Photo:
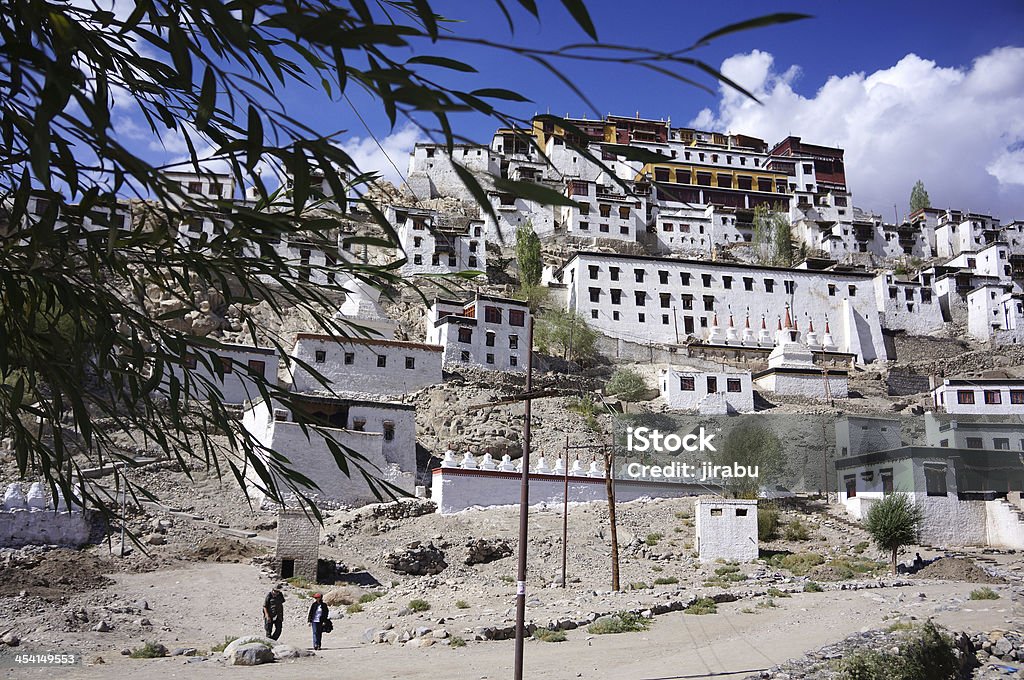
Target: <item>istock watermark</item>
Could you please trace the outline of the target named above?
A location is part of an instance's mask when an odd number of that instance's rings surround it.
[[[680,451],[695,452],[713,452],[718,451],[711,441],[716,435],[706,433],[705,428],[701,427],[698,433],[693,433],[682,436],[673,433],[664,436],[659,430],[643,427],[628,427],[627,432],[627,448],[630,452],[641,453],[653,452],[658,453],[675,453]]]
[[[701,482],[716,482],[725,480],[746,478],[755,479],[760,476],[759,465],[743,465],[737,462],[723,465],[708,460],[692,462],[676,461],[659,464],[647,464],[632,461],[625,466],[626,476],[637,479],[687,480]],[[718,453],[714,441],[715,433],[708,433],[703,426],[696,432],[684,435],[672,433],[664,434],[658,430],[646,427],[629,427],[626,432],[627,450],[631,453],[645,454],[645,458],[652,454],[677,454],[681,452],[694,453]]]

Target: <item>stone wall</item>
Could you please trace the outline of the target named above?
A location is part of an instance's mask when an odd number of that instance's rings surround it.
[[[931,388],[930,383],[930,376],[917,373],[911,368],[895,367],[889,370],[886,378],[887,392],[888,396],[910,396],[929,392]]]
[[[296,576],[304,578],[312,582],[316,582],[319,553],[320,526],[301,510],[289,509],[281,509],[278,514],[276,561],[278,572],[282,577]],[[292,566],[288,568],[289,561]]]

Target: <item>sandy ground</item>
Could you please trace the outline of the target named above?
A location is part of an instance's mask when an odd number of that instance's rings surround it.
[[[721,604],[717,615],[701,616],[672,613],[657,617],[648,632],[593,637],[582,630],[569,631],[567,643],[526,642],[526,678],[631,678],[649,680],[720,677],[738,678],[841,639],[851,633],[886,625],[898,616],[932,617],[939,623],[960,630],[989,630],[1014,626],[1024,611],[1007,586],[998,587],[1005,596],[993,602],[967,602],[972,583],[927,583],[903,588],[799,594],[774,601],[779,606],[749,613],[751,601]],[[470,642],[463,648],[436,646],[424,649],[363,643],[360,636],[369,623],[356,617],[338,620],[335,633],[325,638],[326,648],[316,657],[252,668],[229,667],[216,660],[186,662],[182,657],[135,661],[111,651],[97,652],[92,648],[103,645],[102,634],[93,632],[62,635],[63,640],[44,652],[77,651],[93,662],[98,654],[106,663],[66,668],[0,669],[1,678],[211,678],[358,678],[362,680],[393,678],[460,678],[485,679],[510,677],[513,657],[513,642]],[[235,564],[209,564],[155,573],[118,575],[112,588],[125,600],[147,598],[156,634],[139,635],[139,641],[156,638],[168,646],[194,646],[204,650],[227,636],[260,632],[258,609],[268,583],[254,566]],[[305,621],[306,602],[291,595],[287,603],[288,616],[281,641],[300,648],[311,645]],[[178,640],[159,636],[160,629],[183,630],[186,618],[191,634]],[[437,625],[428,613],[421,616],[421,625]],[[458,625],[448,625],[454,635],[462,632]]]

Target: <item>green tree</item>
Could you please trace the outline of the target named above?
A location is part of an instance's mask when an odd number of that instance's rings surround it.
[[[535,330],[535,342],[540,351],[555,356],[559,356],[568,361],[575,361],[579,363],[585,363],[593,359],[597,354],[596,345],[598,334],[577,311],[557,308],[543,312],[538,318]]]
[[[729,85],[730,81],[696,57],[695,49],[734,31],[804,18],[795,14],[776,14],[729,26],[699,38],[689,49],[636,47],[601,43],[583,1],[562,0],[590,41],[587,54],[480,38],[434,11],[428,0],[378,2],[318,0],[138,0],[124,13],[100,8],[106,4],[13,0],[0,4],[0,285],[0,434],[12,439],[20,475],[37,468],[53,491],[80,492],[91,506],[109,509],[109,488],[77,476],[81,469],[105,461],[131,462],[122,442],[131,437],[182,463],[230,473],[240,483],[253,472],[269,497],[278,501],[284,488],[306,500],[316,484],[290,468],[287,457],[262,445],[226,408],[217,384],[191,369],[193,359],[206,371],[222,374],[217,337],[197,337],[183,328],[185,319],[201,311],[213,287],[221,310],[238,310],[241,329],[251,344],[261,338],[256,319],[245,311],[258,302],[278,315],[295,308],[321,331],[339,337],[358,332],[331,312],[352,279],[383,290],[403,286],[396,263],[378,266],[340,257],[336,265],[306,265],[298,277],[282,241],[338,249],[340,231],[354,207],[371,216],[378,232],[342,238],[344,248],[366,244],[397,248],[397,233],[363,189],[372,180],[341,147],[339,135],[314,129],[301,116],[312,106],[355,107],[347,93],[354,88],[385,112],[392,125],[409,120],[451,149],[457,140],[449,114],[468,111],[493,117],[501,126],[521,131],[527,124],[499,107],[528,97],[487,83],[466,92],[476,69],[443,53],[472,47],[493,50],[543,66],[567,83],[591,110],[599,110],[557,65],[581,57],[601,66],[627,62],[690,83],[682,71],[693,68]],[[154,140],[174,138],[188,150],[187,166],[197,172],[215,163],[258,198],[254,204],[229,195],[199,197],[125,142],[135,131],[121,120],[137,121]],[[310,437],[323,437],[341,470],[362,476],[382,493],[389,489],[359,457],[292,408]],[[126,196],[150,200],[144,219],[87,230],[81,216],[99,215]],[[53,342],[40,342],[38,324],[43,312],[63,308],[71,325],[60,334],[90,351],[69,351],[54,361]],[[555,206],[570,203],[560,191],[496,176],[488,181],[495,189]],[[566,145],[615,177],[576,126],[553,115],[541,119],[568,132]],[[192,215],[212,219],[218,229],[197,248],[181,247],[177,228]],[[452,166],[486,215],[498,219],[479,178],[456,162]],[[293,395],[262,376],[252,378],[261,398],[291,408]],[[115,471],[114,485],[147,496],[146,488]],[[274,191],[265,176],[290,176],[289,191]],[[512,29],[517,23],[502,0],[495,1]],[[305,96],[308,106],[295,107],[286,94]],[[320,201],[314,186],[329,187],[330,201]],[[520,0],[519,6],[537,17],[536,3]],[[524,143],[543,150],[532,136],[518,132]]]
[[[903,547],[914,543],[917,539],[918,529],[923,517],[922,510],[914,504],[908,494],[898,492],[890,494],[871,506],[865,518],[865,527],[878,548],[891,554],[891,565],[893,575],[897,572],[897,556]]]
[[[912,213],[922,209],[931,207],[930,198],[922,180],[917,180],[911,191],[910,200],[910,212]]]
[[[541,242],[534,230],[530,220],[519,226],[516,231],[515,254],[519,272],[520,288],[530,288],[538,286],[541,280],[543,262],[541,254]]]
[[[630,368],[618,368],[606,384],[604,390],[607,395],[616,397],[626,403],[641,401],[646,395],[648,388],[646,381],[640,373]]]
[[[758,263],[771,266],[791,266],[793,262],[794,248],[790,225],[780,205],[773,209],[764,204],[755,207],[753,223],[754,227],[752,242]]]
[[[713,457],[714,464],[731,467],[735,464],[749,468],[756,466],[758,476],[733,477],[722,479],[723,486],[737,498],[756,498],[760,487],[770,485],[780,479],[785,469],[785,461],[782,442],[771,429],[750,423],[744,423],[731,430],[721,443]]]

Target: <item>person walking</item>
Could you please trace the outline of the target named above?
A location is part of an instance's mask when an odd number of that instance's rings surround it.
[[[284,609],[284,602],[285,598],[282,591],[282,584],[279,583],[266,595],[263,607],[263,614],[265,630],[267,637],[274,640],[279,639],[282,629]]]
[[[322,600],[322,594],[316,593],[308,613],[308,621],[311,626],[314,650],[320,650],[325,625],[329,620],[329,608]]]

